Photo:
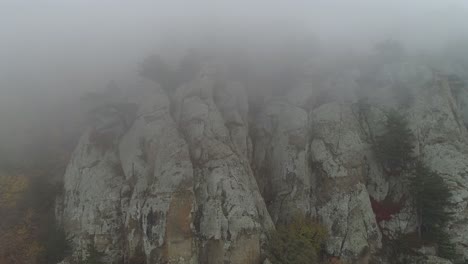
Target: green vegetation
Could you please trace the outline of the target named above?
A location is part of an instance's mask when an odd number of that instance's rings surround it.
[[[452,259],[454,255],[454,246],[449,242],[449,237],[444,230],[453,216],[446,210],[451,207],[450,199],[451,195],[448,187],[440,175],[435,172],[430,170],[420,162],[415,165],[414,175],[411,179],[411,192],[413,196],[415,206],[418,212],[418,231],[419,237],[422,241],[427,242],[437,243],[440,257]]]
[[[455,249],[455,245],[450,241],[450,237],[449,236],[444,230],[440,230],[437,235],[436,241],[437,245],[438,256],[447,259],[454,261],[459,259]]]
[[[389,263],[396,264],[407,264],[415,262],[415,257],[421,257],[422,254],[413,250],[413,248],[421,244],[417,236],[413,233],[406,234],[402,233],[398,233],[392,238],[385,241],[385,248],[382,250],[387,252],[386,256],[390,256]]]
[[[4,163],[0,167],[0,225],[0,263],[17,263],[40,264],[58,263],[70,254],[70,241],[55,219],[55,201],[62,192],[61,183],[53,180],[63,173],[69,152],[75,141],[64,135],[63,142],[59,136],[54,142],[51,136],[57,134],[52,132],[55,128],[51,126],[50,135],[33,139],[26,149],[25,154],[15,158],[9,165]]]
[[[319,254],[323,244],[327,237],[327,233],[324,227],[318,223],[299,214],[292,219],[290,223],[278,226],[276,232],[272,233],[268,252],[269,258],[273,264],[311,264],[319,262]]]
[[[375,149],[377,157],[382,164],[386,172],[392,175],[400,175],[404,170],[409,176],[409,192],[413,201],[417,214],[417,234],[413,236],[403,234],[395,238],[390,242],[391,254],[402,256],[401,258],[396,258],[395,261],[404,261],[406,255],[411,255],[411,248],[427,244],[437,245],[439,256],[448,259],[454,259],[455,255],[454,245],[450,241],[449,236],[446,232],[446,228],[452,217],[451,213],[447,211],[451,206],[450,200],[451,196],[450,190],[441,176],[437,173],[431,170],[420,161],[417,161],[413,156],[413,142],[414,137],[404,117],[392,109],[387,116],[386,128],[386,132],[380,137],[376,141]]]
[[[0,214],[3,216],[0,219],[0,263],[57,263],[65,258],[70,252],[70,243],[64,231],[60,229],[55,220],[54,204],[56,196],[60,190],[54,185],[41,178],[31,178],[13,173],[5,175],[0,175]]]
[[[414,148],[413,143],[414,136],[408,126],[407,122],[401,114],[394,110],[392,110],[387,114],[386,129],[384,134],[376,139],[375,148],[376,155],[386,171],[391,174],[400,174],[401,171],[409,169],[414,164],[413,149]]]
[[[415,207],[419,209],[419,222],[421,229],[420,236],[426,240],[434,240],[442,227],[443,228],[450,219],[450,214],[447,213],[445,209],[450,206],[450,193],[448,188],[444,181],[440,176],[440,175],[430,170],[419,161],[416,166],[414,176],[411,180],[411,192],[414,198]]]

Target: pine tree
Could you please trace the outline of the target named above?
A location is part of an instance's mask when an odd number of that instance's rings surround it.
[[[401,172],[403,170],[409,169],[414,162],[413,153],[413,149],[414,147],[412,142],[414,137],[404,117],[394,110],[393,110],[388,113],[386,125],[386,130],[384,134],[376,139],[375,150],[377,157],[383,165],[386,171],[393,174]]]
[[[448,234],[442,230],[441,230],[437,236],[438,254],[441,257],[447,259],[453,260],[456,255],[456,252],[454,244],[450,241],[450,238]]]
[[[450,240],[448,235],[445,230],[448,223],[452,218],[452,214],[446,210],[451,207],[450,199],[451,195],[448,187],[442,177],[437,173],[428,169],[423,163],[419,162],[415,165],[414,175],[411,179],[411,184],[410,186],[418,216],[418,231],[420,239],[427,242],[437,243],[439,255],[445,258],[453,258],[454,254],[454,247]]]

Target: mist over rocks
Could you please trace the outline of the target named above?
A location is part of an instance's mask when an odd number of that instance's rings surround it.
[[[59,216],[74,239],[75,254],[79,255],[84,246],[93,241],[112,263],[129,263],[139,257],[150,263],[256,263],[264,262],[268,235],[276,224],[288,222],[295,213],[300,212],[323,223],[329,234],[324,250],[327,256],[339,258],[345,263],[354,261],[366,247],[373,255],[385,258],[380,252],[393,236],[415,232],[415,211],[407,195],[406,181],[390,175],[383,169],[373,150],[374,140],[383,133],[387,112],[393,108],[406,115],[415,136],[416,154],[431,168],[439,172],[452,187],[452,197],[457,205],[453,225],[447,227],[460,254],[465,254],[464,211],[464,163],[466,132],[462,105],[465,87],[456,86],[448,76],[432,70],[429,65],[407,58],[390,62],[382,61],[369,74],[365,64],[355,65],[349,71],[340,67],[334,71],[319,75],[313,70],[303,75],[283,75],[291,78],[285,84],[290,89],[278,90],[270,82],[271,74],[255,75],[256,66],[244,64],[255,71],[240,74],[229,59],[218,54],[200,57],[191,78],[176,87],[147,83],[144,89],[131,90],[126,100],[139,108],[131,121],[124,124],[126,114],[120,111],[110,111],[116,104],[105,104],[106,115],[90,126],[75,150],[64,178],[65,187],[63,210]],[[346,83],[351,87],[348,93],[339,93]],[[174,76],[185,73],[174,66]],[[401,93],[399,86],[412,87]]]
[[[56,199],[55,218],[70,239],[72,250],[64,263],[72,263],[87,256],[90,244],[104,255],[103,263],[135,264],[146,263],[213,264],[276,263],[269,253],[272,235],[277,227],[289,224],[298,214],[321,225],[328,233],[319,254],[323,263],[395,263],[392,253],[399,238],[413,239],[421,236],[420,212],[411,196],[411,172],[390,171],[377,154],[376,147],[393,112],[404,118],[412,135],[413,158],[441,177],[449,188],[451,205],[445,209],[451,218],[443,228],[446,240],[454,246],[453,264],[468,259],[467,205],[468,201],[468,104],[467,5],[462,1],[393,1],[389,3],[361,0],[345,3],[334,1],[299,1],[295,3],[273,3],[269,1],[241,1],[237,3],[202,1],[147,2],[73,1],[66,3],[49,0],[31,4],[21,1],[0,3],[0,32],[5,38],[0,54],[0,172],[19,168],[54,167],[39,177],[63,187]],[[436,256],[442,246],[432,242],[410,248],[410,263],[452,263]]]

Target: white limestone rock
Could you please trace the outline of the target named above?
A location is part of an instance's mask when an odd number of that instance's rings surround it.
[[[447,79],[442,78],[434,81],[432,85],[420,90],[416,101],[414,105],[411,109],[410,122],[417,137],[417,143],[419,150],[421,159],[433,170],[439,173],[447,183],[452,193],[452,200],[455,205],[451,210],[455,211],[454,220],[447,228],[452,237],[452,241],[456,243],[458,252],[468,258],[468,251],[465,246],[468,242],[468,228],[466,224],[468,213],[467,207],[468,203],[468,161],[466,157],[468,156],[468,134],[463,122],[462,116],[454,98]]]
[[[330,238],[327,244],[327,250],[330,254],[347,259],[355,257],[366,245],[374,249],[379,248],[381,235],[374,216],[370,202],[369,194],[364,184],[367,176],[366,163],[367,146],[364,140],[359,123],[350,105],[334,103],[330,103],[321,106],[311,112],[309,117],[311,131],[310,158],[313,180],[315,184],[313,194],[316,214],[325,224],[329,230]]]
[[[224,88],[217,85],[215,81],[216,72],[208,68],[203,71],[198,78],[178,88],[173,95],[176,121],[185,137],[189,146],[194,173],[196,202],[199,206],[196,213],[195,225],[197,229],[200,246],[200,263],[217,263],[221,262],[236,263],[255,263],[259,261],[260,255],[261,238],[266,231],[273,228],[271,220],[259,191],[247,157],[248,149],[247,145],[246,98],[236,89],[243,89],[237,85],[231,86],[232,91],[218,90]],[[229,124],[236,125],[238,130],[234,131]]]
[[[286,102],[272,101],[258,115],[254,123],[255,134],[254,139],[255,144],[254,147],[253,164],[259,186],[263,196],[267,204],[270,214],[275,222],[288,220],[296,213],[301,213],[310,214],[311,209],[310,193],[312,189],[307,158],[308,127],[307,112],[303,109]]]

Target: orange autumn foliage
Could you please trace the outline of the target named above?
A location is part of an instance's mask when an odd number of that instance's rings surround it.
[[[35,264],[43,249],[37,238],[37,226],[35,222],[35,212],[32,208],[27,208],[21,205],[22,200],[29,184],[29,178],[22,176],[0,175],[0,215],[3,215],[0,219],[0,264]]]
[[[22,194],[26,191],[29,182],[27,178],[23,176],[0,175],[0,210],[8,208],[11,208],[16,206],[20,199]]]

